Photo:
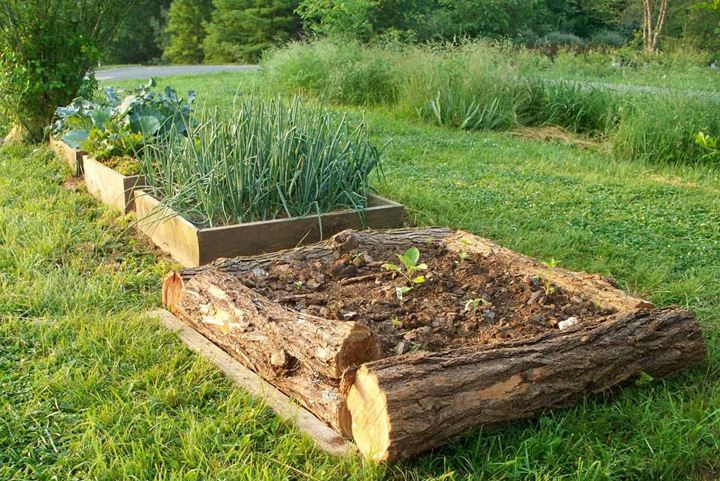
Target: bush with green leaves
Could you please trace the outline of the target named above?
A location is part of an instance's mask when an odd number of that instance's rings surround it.
[[[345,208],[364,210],[370,193],[370,174],[380,165],[380,152],[369,140],[368,130],[364,122],[351,122],[345,115],[338,116],[320,106],[303,105],[297,98],[289,104],[278,98],[267,100],[255,93],[236,101],[232,110],[201,111],[195,123],[186,125],[187,135],[174,128],[163,142],[146,147],[142,156],[143,172],[153,193],[165,205],[171,207],[199,226],[217,226],[264,220],[314,215]]]
[[[109,87],[103,90],[102,98],[93,100],[77,97],[70,105],[56,109],[56,119],[52,128],[54,136],[76,149],[87,151],[101,160],[113,157],[134,156],[140,148],[147,144],[161,140],[172,131],[184,135],[186,127],[190,122],[190,114],[196,93],[189,91],[187,99],[180,98],[174,89],[167,87],[161,92],[154,91],[155,81],[151,80],[143,86],[127,92]]]
[[[112,38],[125,10],[134,4],[135,0],[86,0],[82,2],[71,0],[3,0],[0,4],[0,115],[8,118],[14,127],[13,136],[19,139],[41,140],[57,106],[65,105],[85,89],[93,87],[92,75],[86,78],[96,64],[102,50]]]

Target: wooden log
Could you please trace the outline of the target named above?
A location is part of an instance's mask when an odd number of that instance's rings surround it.
[[[339,251],[343,252],[355,249],[371,253],[378,251],[385,253],[390,252],[402,252],[410,247],[430,243],[438,243],[455,232],[451,229],[439,227],[409,228],[386,230],[370,230],[362,231],[346,230],[339,233],[326,241],[307,246],[254,256],[236,257],[225,259],[220,259],[210,264],[194,268],[185,268],[179,271],[181,277],[187,280],[202,272],[215,269],[238,276],[244,275],[256,269],[268,269],[276,263],[281,261],[286,262],[304,260],[311,265],[315,260],[326,261]]]
[[[342,374],[347,369],[381,357],[382,352],[378,337],[365,327],[354,322],[335,321],[300,313],[283,307],[254,292],[242,284],[236,277],[216,269],[204,271],[185,283],[178,274],[172,273],[165,280],[163,287],[163,303],[177,316],[192,326],[284,392],[293,397],[315,414],[343,434],[350,435],[349,418],[345,403],[339,391],[339,385]]]
[[[349,441],[276,388],[261,378],[193,328],[166,310],[162,309],[150,313],[152,317],[156,317],[169,329],[177,333],[178,337],[191,349],[212,362],[227,376],[249,393],[263,400],[281,418],[292,423],[302,432],[311,438],[318,447],[331,454],[342,455],[350,454],[356,450],[355,446]]]
[[[567,406],[580,396],[605,390],[645,372],[652,376],[667,375],[702,361],[706,355],[706,345],[693,315],[684,310],[640,310],[594,326],[579,326],[528,340],[487,347],[468,348],[434,353],[415,353],[366,363],[352,377],[349,372],[343,383],[350,386],[347,401],[352,420],[352,433],[360,451],[375,460],[390,461],[406,458],[440,445],[450,437],[474,428],[538,415],[547,409]]]

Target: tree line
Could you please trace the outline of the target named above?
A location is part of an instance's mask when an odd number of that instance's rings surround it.
[[[567,46],[575,48],[598,47],[617,47],[629,44],[649,50],[656,50],[664,44],[677,43],[712,51],[720,51],[720,40],[714,31],[720,21],[720,13],[695,9],[696,0],[518,0],[137,0],[118,30],[117,36],[102,59],[106,63],[147,63],[151,62],[202,63],[255,62],[266,48],[291,40],[316,35],[344,35],[366,42],[387,40],[408,42],[451,41],[460,38],[494,38],[511,40],[530,47]]]

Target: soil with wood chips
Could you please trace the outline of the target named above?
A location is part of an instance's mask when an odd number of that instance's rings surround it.
[[[530,337],[578,323],[600,323],[616,312],[612,308],[598,306],[584,297],[568,294],[564,289],[537,275],[523,275],[513,272],[503,259],[466,253],[462,255],[448,251],[441,244],[420,245],[420,261],[429,267],[424,271],[418,271],[426,280],[420,284],[413,284],[400,274],[382,268],[385,263],[400,264],[394,251],[377,249],[371,251],[355,249],[329,258],[315,259],[299,258],[278,260],[268,268],[256,269],[240,277],[243,283],[257,292],[292,309],[329,319],[355,321],[365,325],[379,336],[386,357],[417,350],[436,351],[472,345],[483,345]],[[398,298],[398,287],[412,287],[411,291]],[[547,266],[548,273],[555,268]]]

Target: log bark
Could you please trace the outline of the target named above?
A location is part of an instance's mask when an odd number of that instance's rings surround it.
[[[226,259],[220,259],[210,264],[195,268],[184,268],[178,272],[185,281],[202,272],[209,270],[217,270],[239,276],[246,274],[256,269],[267,269],[278,262],[304,261],[311,264],[315,261],[326,261],[341,252],[357,249],[370,253],[377,252],[401,252],[410,247],[424,244],[429,242],[438,243],[456,231],[446,228],[431,227],[419,229],[396,229],[384,231],[357,231],[349,230],[341,232],[326,241],[308,246],[255,256]]]
[[[176,315],[287,394],[292,396],[312,412],[343,434],[350,435],[349,418],[344,401],[339,392],[340,379],[346,369],[380,358],[382,352],[378,337],[365,327],[354,322],[334,321],[299,313],[281,306],[247,288],[235,276],[216,269],[201,272],[186,283],[175,272],[166,277],[163,287],[163,303]]]
[[[444,443],[448,438],[468,430],[501,422],[535,416],[548,409],[566,406],[582,395],[600,392],[645,372],[652,376],[667,375],[702,361],[706,355],[706,345],[693,315],[683,309],[667,310],[641,310],[592,327],[582,325],[529,340],[484,348],[468,348],[436,353],[415,353],[366,363],[344,382],[350,386],[347,401],[352,418],[353,437],[361,452],[375,460],[390,461],[409,457]]]

